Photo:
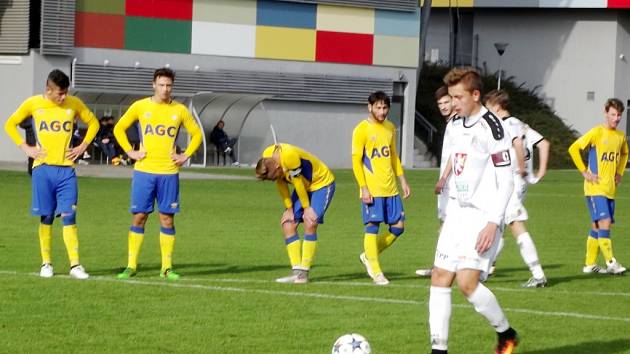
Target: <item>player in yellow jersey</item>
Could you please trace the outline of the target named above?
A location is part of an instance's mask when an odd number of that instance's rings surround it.
[[[76,222],[77,198],[77,180],[74,168],[74,160],[83,154],[97,133],[99,125],[97,119],[79,98],[68,95],[69,77],[60,70],[53,70],[47,77],[45,94],[31,97],[22,103],[5,124],[5,130],[11,138],[27,156],[34,159],[32,175],[32,215],[40,216],[39,235],[42,264],[39,276],[48,278],[54,275],[51,258],[52,226],[55,216],[61,216],[63,224],[63,237],[70,262],[70,276],[77,279],[85,279],[89,277],[79,260],[79,247]],[[32,116],[37,146],[28,146],[16,128],[20,123]],[[76,116],[89,126],[87,132],[81,144],[73,148],[70,147]]]
[[[621,120],[624,109],[623,103],[614,97],[605,102],[605,123],[592,129],[575,141],[569,148],[569,152],[574,163],[585,179],[584,186],[587,207],[590,213],[592,223],[588,238],[585,265],[583,269],[583,273],[598,273],[623,274],[626,268],[616,261],[613,255],[610,233],[611,225],[614,221],[616,187],[621,181],[628,158],[628,145],[626,135],[616,129]],[[605,258],[607,269],[600,268],[596,263],[598,254],[600,250]],[[580,151],[588,149],[588,168],[583,162]]]
[[[173,71],[167,68],[161,68],[154,71],[153,82],[154,95],[134,102],[114,127],[114,134],[119,144],[129,157],[136,160],[132,181],[130,211],[133,215],[130,230],[128,234],[128,264],[126,269],[117,276],[121,279],[128,279],[136,274],[138,257],[144,237],[144,227],[149,215],[154,209],[154,203],[157,199],[160,223],[160,245],[162,257],[160,277],[174,281],[180,277],[172,269],[172,256],[175,238],[174,214],[179,212],[179,167],[185,163],[200,145],[202,138],[201,130],[185,106],[172,100],[171,96],[175,75]],[[126,131],[135,121],[139,122],[141,144],[138,150],[134,150],[127,137]],[[179,129],[183,125],[191,137],[189,145],[183,153],[176,153],[175,144]]]
[[[390,106],[390,99],[384,92],[378,91],[371,94],[368,99],[368,109],[370,116],[355,127],[352,138],[352,162],[354,174],[360,188],[360,196],[362,203],[363,222],[365,226],[364,245],[364,253],[360,253],[360,259],[376,285],[386,285],[390,282],[384,275],[379,264],[378,255],[393,243],[404,232],[404,211],[395,178],[398,177],[402,190],[403,198],[407,198],[412,194],[403,172],[400,161],[396,151],[396,128],[387,118]],[[389,224],[389,232],[378,236],[380,223]]]
[[[317,226],[324,223],[324,215],[332,200],[335,190],[335,180],[333,175],[326,165],[314,155],[296,146],[285,143],[272,145],[266,148],[256,166],[256,174],[259,179],[275,181],[279,193],[286,208],[282,215],[280,222],[285,239],[285,243],[292,269],[292,273],[288,276],[276,279],[277,282],[284,283],[304,284],[308,282],[308,275],[315,255],[317,243]],[[301,243],[297,230],[300,223],[303,223],[304,233],[303,241]],[[293,193],[290,194],[288,184],[293,184]]]

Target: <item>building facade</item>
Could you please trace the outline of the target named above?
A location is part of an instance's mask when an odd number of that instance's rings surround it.
[[[385,2],[369,0],[281,0],[46,0],[36,1],[14,0],[0,10],[0,27],[3,31],[0,43],[0,74],[11,86],[6,85],[0,98],[0,113],[6,119],[25,97],[43,92],[46,74],[53,68],[59,68],[72,75],[71,93],[78,95],[99,114],[110,111],[119,114],[136,98],[151,94],[151,72],[158,67],[168,66],[177,72],[174,93],[184,102],[199,92],[242,94],[244,100],[252,95],[264,97],[259,104],[247,111],[247,120],[264,120],[274,127],[278,140],[299,145],[316,154],[333,167],[350,167],[350,135],[355,124],[367,116],[367,95],[374,90],[383,90],[394,97],[391,118],[398,126],[400,133],[399,141],[403,163],[409,167],[413,160],[414,120],[419,41],[420,10],[416,1],[396,0]],[[259,131],[265,124],[247,124],[237,119],[233,127],[226,121],[226,131],[259,143],[244,145],[251,150],[271,142],[269,132]],[[5,137],[0,140],[0,160],[23,160],[21,152]],[[239,103],[222,110],[211,110],[216,116],[204,117],[203,124],[208,133],[218,119],[233,116]],[[16,19],[28,19],[29,37],[17,36],[21,31],[15,27]],[[254,151],[244,152],[244,156],[255,156]]]
[[[489,0],[434,0],[425,55],[426,60],[477,66],[492,74],[502,70],[504,77],[513,77],[516,83],[524,83],[525,87],[535,90],[568,125],[582,133],[603,121],[603,106],[607,98],[617,97],[627,105],[630,101],[630,69],[627,57],[630,49],[630,1],[624,0],[513,0],[509,1]],[[499,56],[494,43],[508,43],[503,55]],[[630,134],[629,126],[625,118],[618,128]]]

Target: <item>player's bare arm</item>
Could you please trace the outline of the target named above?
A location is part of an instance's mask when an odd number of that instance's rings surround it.
[[[402,194],[403,199],[407,199],[411,194],[411,190],[409,185],[408,184],[404,175],[399,175],[401,176],[398,176],[401,187],[403,193]]]
[[[281,218],[280,224],[283,225],[288,222],[294,222],[294,215],[293,210],[292,208],[288,208],[284,210],[284,211]]]
[[[496,236],[496,232],[498,228],[497,224],[489,222],[479,233],[476,245],[476,249],[479,254],[486,252],[491,246]]]
[[[546,174],[549,157],[550,143],[547,139],[542,139],[537,145],[539,160],[538,173],[537,171],[536,177],[538,181],[542,179]]]
[[[373,202],[373,198],[367,186],[363,186],[362,188],[361,186],[361,199],[363,203],[368,204],[372,204]]]
[[[81,143],[81,144],[66,151],[66,158],[73,161],[77,159],[78,157],[83,155],[88,146],[88,144],[84,142]]]
[[[598,183],[598,175],[594,174],[590,171],[588,170],[586,170],[582,172],[582,174],[586,181],[590,182],[591,183]]]
[[[434,192],[436,193],[434,194],[441,194],[442,191],[447,180],[450,175],[452,167],[452,163],[450,159],[450,157],[447,164],[447,165],[442,175],[436,184]]]
[[[183,166],[189,158],[190,157],[183,153],[178,154],[176,153],[172,153],[171,156],[172,159],[177,166]]]
[[[512,141],[512,145],[516,154],[517,162],[520,176],[522,177],[526,177],[527,175],[527,171],[525,167],[525,152],[522,139],[518,138],[517,138]]]
[[[40,150],[37,146],[31,146],[25,143],[23,143],[19,145],[19,147],[28,157],[35,159],[42,159],[46,156],[46,152],[44,150]]]
[[[146,151],[142,150],[132,150],[134,149],[125,152],[131,158],[136,161],[141,160],[146,157]]]

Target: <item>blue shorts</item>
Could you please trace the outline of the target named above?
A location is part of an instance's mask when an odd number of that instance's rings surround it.
[[[586,196],[586,204],[590,214],[592,222],[596,222],[600,220],[611,219],[611,222],[614,223],[614,215],[615,203],[614,199],[610,199],[604,196]]]
[[[334,182],[313,192],[308,192],[308,196],[310,201],[311,206],[314,210],[318,217],[317,222],[319,224],[324,224],[324,215],[331,202],[335,192],[336,183]],[[296,192],[293,191],[291,199],[292,199],[293,205],[294,220],[299,223],[303,222],[303,216],[304,210]]]
[[[78,197],[77,179],[74,167],[68,166],[62,166],[40,165],[33,169],[32,174],[32,201],[31,214],[35,216],[43,216],[75,213]]]
[[[179,178],[178,174],[156,174],[137,171],[133,171],[131,197],[131,202],[130,213],[151,213],[154,209],[154,203],[157,198],[158,211],[163,214],[174,214],[179,212]]]
[[[362,203],[362,209],[363,223],[366,224],[371,223],[378,224],[383,222],[389,225],[392,225],[405,220],[403,204],[399,195],[388,197],[373,197],[373,204],[368,204]]]

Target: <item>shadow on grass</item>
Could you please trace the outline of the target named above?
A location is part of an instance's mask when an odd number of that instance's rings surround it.
[[[178,271],[188,269],[202,268],[206,269],[210,267],[222,267],[227,265],[223,263],[208,264],[196,263],[184,263],[182,264],[176,264],[174,268]],[[100,269],[90,269],[89,272],[92,275],[115,275],[123,271],[126,267],[120,267]],[[157,263],[142,263],[138,265],[138,273],[147,272],[152,272],[159,273],[161,268],[161,264]],[[184,273],[189,273],[188,271],[184,271]]]
[[[616,339],[609,341],[593,341],[580,343],[576,344],[538,350],[523,352],[529,354],[581,354],[604,353],[608,354],[625,353],[630,349],[630,339]]]

